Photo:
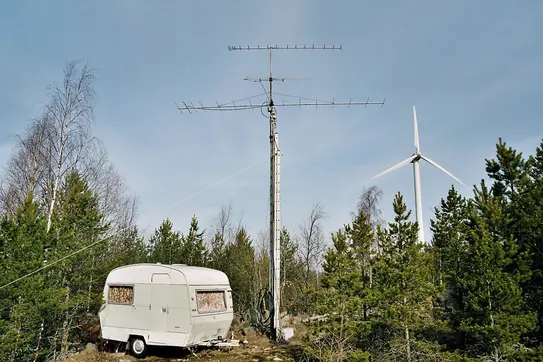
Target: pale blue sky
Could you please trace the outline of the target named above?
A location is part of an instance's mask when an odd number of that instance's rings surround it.
[[[315,201],[323,203],[329,215],[324,227],[327,235],[349,221],[362,188],[376,183],[384,192],[384,216],[392,217],[391,202],[397,190],[403,193],[410,209],[414,207],[412,166],[408,166],[375,180],[370,178],[413,154],[412,104],[418,108],[421,151],[469,185],[459,190],[471,196],[472,185],[484,177],[484,157],[492,157],[498,136],[524,152],[532,152],[543,137],[543,2],[537,1],[263,1],[1,1],[0,7],[0,162],[3,166],[9,156],[14,134],[22,132],[45,100],[45,85],[61,79],[63,67],[68,60],[89,60],[97,70],[97,94],[95,134],[105,142],[111,157],[130,188],[140,199],[140,225],[149,232],[168,216],[184,232],[194,212],[206,228],[223,203],[231,202],[253,235],[267,227],[269,176],[268,124],[258,111],[180,115],[173,103],[187,100],[211,105],[263,93],[259,84],[241,80],[247,76],[265,76],[268,68],[267,52],[229,52],[226,45],[307,44],[343,44],[343,51],[277,52],[274,58],[274,71],[277,76],[309,76],[311,80],[276,84],[276,91],[299,96],[341,100],[387,99],[385,107],[278,109],[278,128],[282,158],[282,222],[294,232]],[[427,164],[421,166],[425,226],[428,230],[431,210],[446,193],[454,180]],[[257,162],[258,165],[184,202],[187,197]]]

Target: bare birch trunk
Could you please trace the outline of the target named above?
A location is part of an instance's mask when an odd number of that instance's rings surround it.
[[[17,334],[15,345],[11,355],[11,362],[13,362],[15,359],[18,347],[20,341],[21,323],[21,319],[22,318],[18,317],[16,322]],[[22,303],[22,299],[20,295],[18,299],[20,306]]]
[[[411,361],[411,357],[410,340],[410,333],[409,328],[407,323],[406,323],[404,331],[405,342],[406,350],[406,361],[409,362]],[[405,306],[407,303],[407,299],[404,295],[403,302]]]
[[[13,352],[12,350],[11,358],[11,362],[15,361],[15,359],[19,342],[20,340],[20,320],[17,325],[17,336],[15,346]]]
[[[86,312],[88,315],[90,308],[90,302],[92,290],[93,277],[93,273],[95,260],[95,256],[93,254],[91,268],[90,273],[90,277],[88,290],[87,305]]]
[[[47,222],[46,232],[48,233],[50,229],[51,225],[54,208],[56,201],[57,193],[60,182],[61,172],[63,164],[63,157],[65,144],[66,124],[68,118],[66,115],[63,119],[62,124],[60,138],[59,143],[58,158],[56,167],[54,175],[54,179],[52,193],[48,215]]]
[[[70,320],[70,310],[69,306],[70,302],[70,288],[66,286],[66,297],[65,301],[67,310],[66,309],[66,314],[65,319],[63,323],[63,335],[61,343],[61,356],[64,357],[67,355],[68,349],[69,334]]]
[[[487,295],[489,307],[490,314],[490,318],[491,326],[494,327],[495,321],[494,317],[492,300],[490,292],[490,287],[491,281],[487,279]],[[500,360],[499,354],[499,350],[497,346],[494,346],[494,360],[497,362],[501,361]]]
[[[339,339],[338,348],[337,362],[341,362],[343,357],[343,333],[344,319],[344,315],[345,305],[343,302],[341,314],[340,331]]]
[[[410,342],[410,332],[408,327],[406,325],[405,330],[405,334],[406,352],[406,361],[409,362],[411,361],[411,357]]]
[[[39,354],[40,342],[41,342],[42,334],[44,327],[44,320],[42,319],[41,325],[36,348],[35,351],[34,362],[36,362],[38,358]]]

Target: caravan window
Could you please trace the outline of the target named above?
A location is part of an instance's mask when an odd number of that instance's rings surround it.
[[[196,291],[198,313],[206,313],[223,312],[227,310],[226,304],[225,295],[224,291]]]
[[[108,299],[108,303],[113,304],[133,305],[133,286],[116,286],[110,285],[109,288]]]

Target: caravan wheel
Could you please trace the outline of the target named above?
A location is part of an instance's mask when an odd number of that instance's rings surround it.
[[[145,342],[143,338],[138,336],[139,337],[134,337],[131,339],[130,346],[130,352],[137,358],[143,358],[146,356],[147,352],[147,347]]]

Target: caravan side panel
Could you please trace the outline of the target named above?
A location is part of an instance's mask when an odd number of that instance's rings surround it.
[[[105,307],[101,310],[100,315],[102,334],[103,338],[119,341],[127,341],[130,334],[134,334],[134,330],[142,331],[148,329],[147,323],[147,319],[149,300],[149,293],[148,286],[141,284],[126,284],[113,282],[106,284],[104,293],[106,301]],[[132,295],[132,299],[119,300],[114,294],[124,293],[126,295]]]
[[[190,322],[190,312],[187,307],[188,301],[188,293],[184,275],[178,271],[161,265],[144,264],[115,268],[108,276],[104,290],[104,296],[106,303],[100,311],[100,320],[103,339],[126,342],[130,335],[141,335],[149,345],[160,345],[185,346]],[[121,285],[130,289],[123,289],[125,294],[132,293],[130,297],[117,304],[115,298],[109,298],[111,289],[117,294],[121,293],[117,287]],[[168,326],[170,322],[175,332],[171,333]]]

